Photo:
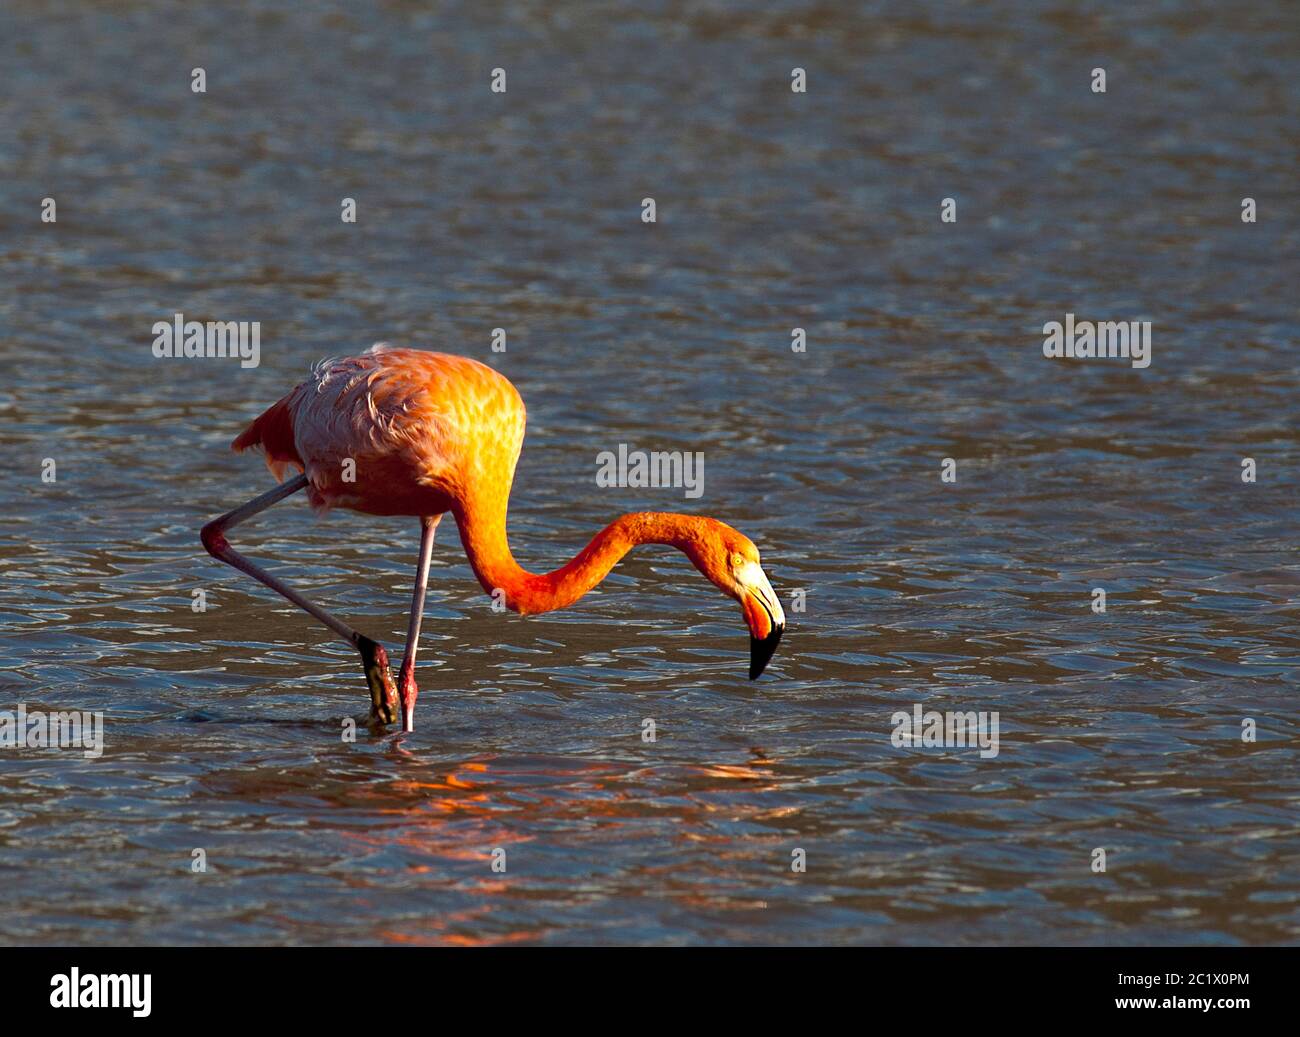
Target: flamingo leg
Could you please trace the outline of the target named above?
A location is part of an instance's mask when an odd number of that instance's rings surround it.
[[[421,517],[421,544],[408,627],[407,641],[399,676],[399,691],[401,700],[404,731],[413,731],[413,714],[418,691],[414,678],[414,670],[427,587],[428,575],[435,532],[442,515]]]
[[[371,695],[371,719],[390,724],[396,720],[397,694],[391,675],[387,655],[382,645],[356,631],[285,584],[234,550],[227,541],[225,532],[280,501],[303,489],[308,483],[306,476],[301,474],[266,493],[208,523],[201,531],[201,540],[211,555],[254,578],[312,615],[355,647],[361,655]]]

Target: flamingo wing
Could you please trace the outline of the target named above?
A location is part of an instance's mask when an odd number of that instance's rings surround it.
[[[311,484],[310,500],[315,508],[345,507],[374,514],[439,515],[484,477],[504,481],[507,492],[522,442],[525,422],[524,404],[508,380],[489,367],[467,358],[379,344],[363,354],[321,361],[313,369],[311,377],[261,415],[232,445],[237,451],[260,445],[278,479],[290,464],[306,472]]]

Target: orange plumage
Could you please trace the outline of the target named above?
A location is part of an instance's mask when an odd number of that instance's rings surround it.
[[[526,414],[524,404],[509,380],[473,358],[380,345],[360,355],[322,361],[314,366],[311,376],[256,419],[231,445],[238,452],[260,446],[279,480],[289,464],[308,475],[310,503],[317,509],[340,507],[376,515],[439,515],[474,488],[503,490],[507,498],[523,439]],[[347,462],[352,461],[354,481],[344,481]]]

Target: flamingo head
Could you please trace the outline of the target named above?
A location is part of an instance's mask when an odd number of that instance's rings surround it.
[[[709,520],[707,535],[691,543],[686,552],[698,569],[725,594],[739,602],[751,635],[750,680],[757,679],[772,657],[784,632],[785,618],[781,603],[760,563],[758,550],[747,537],[721,522]]]

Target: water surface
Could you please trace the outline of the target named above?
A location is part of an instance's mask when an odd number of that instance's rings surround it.
[[[1296,686],[1300,652],[1295,339],[1297,17],[1287,5],[1103,4],[1086,16],[1049,4],[614,4],[282,5],[45,4],[10,4],[0,79],[0,706],[104,711],[107,747],[98,761],[68,751],[0,750],[0,878],[48,891],[0,915],[0,940],[13,942],[500,943],[505,942],[1278,943],[1300,936]],[[446,520],[434,554],[416,732],[340,738],[342,718],[364,715],[367,694],[351,649],[198,546],[199,525],[271,485],[259,460],[229,454],[229,439],[322,358],[382,340],[478,356],[514,380],[530,410],[510,519],[516,557],[539,571],[561,565],[615,514],[648,508],[714,514],[758,542],[791,624],[766,678],[746,681],[747,639],[737,611],[670,549],[641,549],[575,608],[529,619],[492,613]],[[318,522],[296,498],[238,531],[234,542],[371,635],[401,644],[418,539],[416,522],[336,513]],[[1044,359],[1041,326],[1065,316],[1154,322],[1151,368]],[[262,321],[262,365],[151,357],[152,324],[180,312],[194,319]],[[619,446],[705,452],[706,494],[596,487],[595,454]],[[892,713],[922,708],[999,711],[1001,753],[891,745]],[[45,196],[57,198],[58,224],[38,222]],[[358,200],[357,224],[339,221],[342,198]],[[189,91],[192,67],[206,68],[207,94]],[[1108,69],[1107,94],[1088,89],[1095,66]],[[1258,223],[1240,221],[1241,198],[1257,199]],[[808,93],[789,91],[793,67],[807,69]],[[807,329],[807,354],[790,351],[791,328]],[[942,198],[957,200],[957,223],[939,222]],[[508,70],[506,94],[487,89],[495,67]],[[642,198],[656,198],[658,223],[641,223]]]

